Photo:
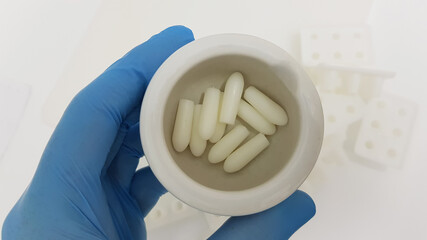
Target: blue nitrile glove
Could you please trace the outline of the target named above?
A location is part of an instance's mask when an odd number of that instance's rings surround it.
[[[175,26],[167,29],[131,51],[111,66],[72,100],[51,138],[45,150],[35,175],[27,189],[9,214],[3,226],[2,235],[4,240],[26,239],[112,239],[146,239],[146,232],[144,218],[160,197],[166,191],[148,167],[135,172],[139,159],[143,154],[139,134],[139,115],[141,103],[146,87],[157,69],[167,57],[182,46],[194,40],[191,30],[181,26]],[[298,191],[285,201],[275,207],[264,212],[248,216],[230,218],[219,231],[213,235],[211,239],[284,239],[290,236],[316,213],[314,203],[308,195]]]

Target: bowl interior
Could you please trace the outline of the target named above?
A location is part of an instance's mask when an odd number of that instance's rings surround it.
[[[172,90],[167,100],[163,115],[164,133],[167,147],[172,157],[183,172],[195,181],[209,188],[225,191],[240,191],[258,186],[269,180],[285,167],[294,154],[300,133],[300,111],[296,99],[286,86],[287,79],[279,79],[271,69],[271,67],[257,59],[241,55],[223,55],[208,59],[195,65],[178,80]],[[209,163],[207,156],[209,151],[213,144],[209,142],[203,155],[198,158],[193,156],[188,147],[184,152],[178,153],[173,149],[171,138],[179,99],[184,98],[189,99],[196,103],[202,103],[204,91],[209,87],[215,87],[223,91],[225,83],[229,75],[237,70],[243,74],[246,88],[252,85],[260,90],[283,107],[288,114],[289,120],[288,125],[278,127],[275,134],[267,137],[270,142],[269,146],[244,168],[238,172],[230,174],[223,171],[223,162],[216,164]],[[258,132],[241,120],[235,122],[245,125],[254,135]],[[227,126],[228,132],[233,126]]]

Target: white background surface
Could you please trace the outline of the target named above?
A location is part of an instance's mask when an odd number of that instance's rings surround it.
[[[58,119],[71,97],[110,64],[132,47],[168,26],[178,24],[184,24],[193,30],[196,38],[217,33],[234,32],[256,35],[275,43],[291,53],[296,59],[300,59],[299,28],[325,26],[368,25],[372,31],[376,64],[382,68],[393,70],[397,73],[396,77],[386,82],[383,90],[416,102],[418,106],[418,112],[407,154],[401,168],[388,168],[380,170],[342,159],[319,161],[307,182],[302,187],[316,200],[317,214],[312,220],[294,235],[293,239],[427,239],[427,178],[425,174],[427,167],[427,121],[427,88],[425,72],[427,65],[426,29],[427,23],[427,2],[422,0],[376,0],[344,1],[340,0],[232,1],[197,1],[193,0],[173,1],[160,0],[134,1],[94,1],[72,0],[8,1],[0,0],[0,81],[11,86],[25,85],[31,88],[29,99],[13,136],[7,139],[7,148],[0,160],[0,224],[30,181],[46,144]],[[0,117],[7,116],[9,112],[1,112]]]

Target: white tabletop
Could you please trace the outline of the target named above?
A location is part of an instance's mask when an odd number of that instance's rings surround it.
[[[424,29],[427,24],[427,2],[418,0],[361,0],[343,1],[337,0],[265,1],[194,1],[190,0],[174,1],[128,1],[41,0],[37,1],[0,1],[0,94],[0,131],[0,225],[31,179],[45,146],[61,114],[73,95],[129,49],[170,25],[182,24],[191,28],[197,38],[218,33],[231,32],[251,34],[267,39],[291,53],[297,60],[301,60],[299,32],[301,28],[360,26],[369,28],[372,36],[375,66],[395,72],[396,77],[385,82],[381,91],[411,102],[417,109],[406,153],[399,166],[365,164],[350,156],[337,154],[321,158],[302,188],[312,196],[317,206],[316,216],[294,235],[292,239],[427,239],[427,178],[425,174],[427,167],[427,124],[427,101],[425,72],[427,68],[427,34]],[[161,239],[163,234],[151,235],[150,239]],[[191,237],[200,236],[200,231],[196,231]],[[340,134],[345,137],[348,127]]]

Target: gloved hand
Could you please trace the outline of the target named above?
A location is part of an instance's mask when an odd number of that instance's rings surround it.
[[[146,239],[146,232],[144,218],[160,197],[166,191],[148,167],[135,172],[139,159],[143,154],[139,134],[139,112],[145,89],[156,70],[168,56],[184,45],[194,40],[191,30],[180,26],[167,29],[135,48],[108,68],[105,72],[80,92],[70,103],[52,136],[45,150],[34,177],[26,190],[9,214],[3,226],[2,235],[4,240],[26,239]],[[283,239],[288,238],[314,215],[315,207],[310,197],[302,192],[298,191],[282,203],[264,212],[248,216],[231,218],[210,238],[215,239]]]

